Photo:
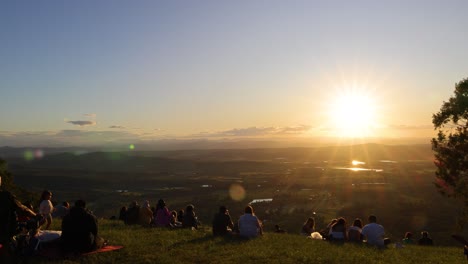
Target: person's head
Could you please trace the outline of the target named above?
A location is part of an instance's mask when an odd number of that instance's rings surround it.
[[[194,206],[192,204],[188,204],[190,205],[187,205],[185,212],[186,210],[186,213],[192,213],[194,210]]]
[[[143,207],[146,208],[150,208],[150,204],[148,200],[145,200],[143,204]]]
[[[406,232],[405,235],[406,240],[407,239],[411,239],[412,237],[412,233],[410,232]]]
[[[62,204],[62,206],[66,207],[64,208],[69,208],[70,206],[70,204],[66,201],[65,200]]]
[[[222,214],[226,214],[228,211],[226,207],[224,206],[220,206],[219,209],[219,213]]]
[[[377,219],[375,215],[370,215],[368,219],[370,223],[376,223],[377,221]]]
[[[133,207],[137,207],[138,205],[139,204],[135,201],[133,201],[131,202],[129,207],[132,208]]]
[[[353,223],[353,227],[354,226],[361,228],[362,228],[362,220],[360,218],[356,218]]]
[[[159,199],[157,205],[157,209],[161,209],[165,207],[166,205],[165,201],[163,199]]]
[[[254,211],[252,206],[250,205],[249,205],[245,207],[245,211],[243,211],[247,214],[251,214],[254,215]]]
[[[41,197],[41,201],[46,200],[50,200],[52,196],[52,193],[48,190],[44,190],[42,193]]]
[[[421,233],[422,237],[427,238],[429,235],[427,231],[422,231]]]
[[[305,225],[312,227],[316,226],[315,225],[315,219],[312,217],[310,217],[306,220]]]
[[[171,210],[171,215],[173,218],[177,218],[177,213],[174,209],[172,212]]]
[[[86,202],[83,200],[77,200],[75,203],[75,207],[82,208],[86,208]]]
[[[339,225],[346,226],[346,221],[344,217],[340,217],[340,219],[339,217],[335,225]]]
[[[183,216],[184,214],[184,210],[182,209],[180,209],[178,213],[179,216]]]

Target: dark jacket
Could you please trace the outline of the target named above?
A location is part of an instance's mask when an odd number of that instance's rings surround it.
[[[216,213],[213,220],[212,227],[213,235],[216,236],[221,236],[226,235],[229,231],[228,232],[228,227],[232,229],[233,227],[233,223],[230,216],[228,214],[222,213]]]
[[[88,252],[96,249],[96,242],[98,231],[97,221],[96,217],[84,208],[79,207],[75,207],[71,208],[69,213],[63,218],[62,225],[62,232],[61,239],[64,250],[70,252]]]

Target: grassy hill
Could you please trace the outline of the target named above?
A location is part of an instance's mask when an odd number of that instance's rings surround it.
[[[117,251],[91,255],[75,259],[53,261],[38,258],[30,259],[27,263],[172,263],[354,263],[358,264],[375,263],[457,263],[466,262],[462,247],[431,247],[409,246],[398,250],[392,246],[385,250],[381,250],[352,244],[338,245],[330,244],[326,242],[308,239],[298,234],[287,234],[265,233],[263,237],[251,240],[245,240],[237,238],[227,238],[213,237],[209,228],[205,228],[197,231],[185,230],[173,230],[158,228],[144,228],[137,226],[126,226],[119,221],[100,220],[100,234],[114,245],[124,245],[123,249]],[[54,221],[53,229],[59,229],[60,221]]]

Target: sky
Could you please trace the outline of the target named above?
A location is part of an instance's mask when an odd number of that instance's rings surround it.
[[[105,1],[15,1],[5,0],[0,3],[0,146],[23,146],[90,145],[126,143],[142,144],[162,140],[274,139],[285,140],[324,138],[429,138],[435,135],[431,117],[453,93],[455,84],[468,76],[468,0],[414,1],[310,1],[243,0],[237,1]]]

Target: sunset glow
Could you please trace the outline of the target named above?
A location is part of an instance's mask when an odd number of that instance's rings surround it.
[[[374,99],[364,94],[360,94],[356,92],[346,92],[345,94],[337,94],[330,106],[330,118],[336,134],[337,136],[348,137],[364,137],[373,135],[372,130],[376,122],[375,118],[376,110],[374,103]]]

